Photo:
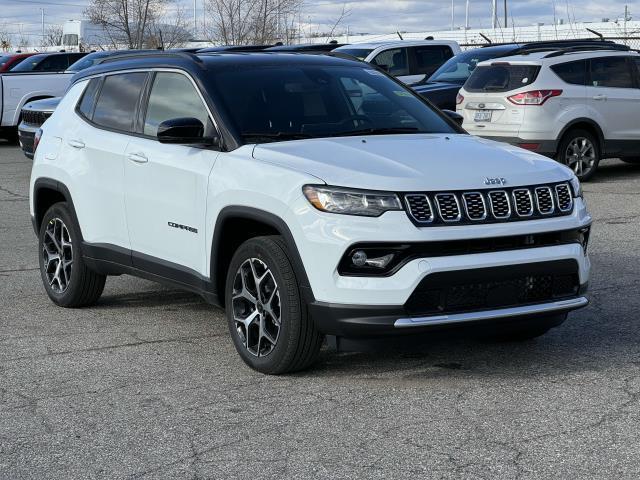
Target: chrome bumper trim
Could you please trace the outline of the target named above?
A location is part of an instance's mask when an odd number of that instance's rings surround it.
[[[437,325],[504,318],[537,314],[565,311],[576,309],[586,306],[589,302],[585,296],[572,299],[539,304],[491,310],[456,314],[431,316],[424,317],[402,318],[395,321],[394,326],[397,328],[403,328],[419,326]]]

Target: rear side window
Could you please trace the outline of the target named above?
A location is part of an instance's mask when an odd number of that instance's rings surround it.
[[[396,76],[409,75],[409,70],[407,54],[407,48],[397,48],[384,51],[378,54],[370,63],[386,68],[390,74]]]
[[[464,89],[470,92],[505,92],[517,89],[528,85],[534,82],[539,72],[540,67],[532,65],[512,65],[506,64],[493,64],[489,66],[481,66],[476,68],[465,84]]]
[[[158,73],[155,78],[149,98],[144,127],[144,135],[156,136],[159,124],[167,120],[189,117],[199,119],[205,127],[205,137],[212,128],[206,108],[192,83],[185,75],[178,73]]]
[[[431,75],[444,63],[454,55],[450,47],[446,46],[420,46],[411,48],[415,61],[415,65],[412,69],[412,74],[420,74]]]
[[[78,111],[81,115],[90,120],[92,119],[93,109],[95,102],[96,97],[100,83],[101,78],[95,78],[90,80],[84,92],[78,105]]]
[[[577,61],[564,63],[551,66],[551,70],[562,79],[565,83],[576,85],[587,85],[587,61],[583,60],[581,61]]]
[[[34,69],[34,71],[49,72],[57,72],[64,71],[69,66],[68,59],[68,55],[61,55],[59,54],[50,56],[42,60]]]
[[[632,88],[634,87],[633,77],[631,71],[629,63],[627,61],[627,57],[603,57],[591,59],[590,75],[591,85],[595,87]]]
[[[137,106],[147,77],[147,73],[132,73],[111,75],[106,77],[99,95],[93,115],[93,122],[104,127],[127,132],[133,131],[134,121]]]

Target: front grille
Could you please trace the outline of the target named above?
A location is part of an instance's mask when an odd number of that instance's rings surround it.
[[[426,276],[414,291],[405,305],[408,315],[435,315],[492,309],[547,302],[577,296],[580,287],[576,261],[570,260],[520,265],[437,273]]]
[[[446,222],[456,222],[460,220],[461,216],[459,201],[455,194],[449,193],[440,193],[435,195],[438,211],[441,219]]]
[[[487,215],[485,201],[483,196],[478,192],[464,192],[462,196],[465,208],[465,211],[469,219],[474,221],[483,220],[485,219]]]
[[[47,112],[26,110],[22,110],[21,115],[22,121],[26,124],[37,126],[41,126],[52,114],[52,112]]]
[[[526,189],[517,189],[513,191],[513,196],[515,209],[517,214],[522,217],[527,217],[533,215],[533,205],[532,198],[530,190]]]
[[[416,195],[406,195],[405,199],[410,213],[417,222],[424,223],[432,222],[434,218],[433,210],[428,195],[418,194]]]
[[[550,187],[544,186],[546,187],[539,187],[535,189],[536,203],[538,210],[541,214],[546,215],[553,213],[554,209],[554,204],[552,192]]]
[[[563,212],[568,212],[572,210],[573,206],[573,201],[571,191],[568,184],[560,184],[555,187],[559,210]]]
[[[421,226],[469,223],[491,223],[513,221],[567,215],[573,210],[573,199],[569,183],[556,184],[511,188],[505,188],[501,190],[486,190],[447,192],[424,192],[404,194],[407,212],[412,221]]]

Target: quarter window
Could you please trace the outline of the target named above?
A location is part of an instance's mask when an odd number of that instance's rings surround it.
[[[384,51],[379,54],[370,62],[378,66],[386,68],[390,74],[396,76],[409,75],[409,71],[407,55],[407,48],[398,48]]]
[[[142,90],[147,77],[147,73],[129,73],[127,74],[118,74],[107,76],[104,81],[95,109],[92,121],[101,126],[127,132],[133,131],[135,113]]]
[[[577,61],[558,64],[551,67],[551,68],[565,83],[576,85],[586,85],[587,81],[586,78],[587,66],[587,62],[583,60],[584,61]]]
[[[95,98],[98,91],[100,80],[99,78],[95,78],[90,81],[86,88],[78,105],[78,111],[86,118],[90,120],[92,119],[93,109],[95,102]]]
[[[144,135],[156,136],[159,124],[167,120],[189,117],[199,119],[205,127],[205,136],[207,136],[213,127],[209,119],[208,113],[201,99],[189,78],[179,73],[158,73],[155,78],[149,99],[144,126]]]
[[[633,78],[630,67],[627,61],[627,57],[606,57],[596,58],[591,60],[591,85],[595,87],[634,88]]]

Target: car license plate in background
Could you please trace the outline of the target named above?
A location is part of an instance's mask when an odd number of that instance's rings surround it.
[[[474,115],[474,121],[477,122],[491,122],[492,116],[492,111],[488,110],[479,110],[481,111],[476,111]]]

